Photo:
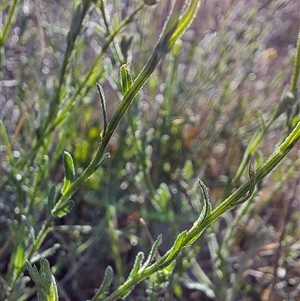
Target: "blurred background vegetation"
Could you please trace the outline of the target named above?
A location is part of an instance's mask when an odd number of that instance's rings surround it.
[[[198,14],[190,28],[158,67],[131,106],[109,145],[110,158],[73,197],[75,204],[71,212],[57,221],[42,246],[37,259],[47,255],[57,281],[61,300],[85,300],[91,297],[101,282],[107,265],[111,265],[117,274],[111,290],[123,282],[128,274],[138,251],[148,252],[154,239],[162,232],[163,243],[160,249],[161,255],[168,250],[179,233],[191,225],[198,218],[200,193],[197,184],[198,177],[208,186],[213,205],[218,204],[249,177],[244,169],[249,160],[258,164],[268,157],[287,133],[294,106],[279,106],[290,82],[300,21],[300,1],[243,1],[229,0],[224,1],[203,1]],[[4,300],[13,254],[17,244],[23,244],[25,251],[31,243],[31,226],[38,230],[45,219],[48,192],[53,183],[59,185],[63,179],[62,155],[65,149],[73,155],[77,175],[87,166],[97,146],[103,123],[100,104],[95,83],[100,82],[106,94],[108,118],[112,116],[120,98],[120,65],[127,64],[131,74],[137,74],[153,50],[173,1],[160,1],[156,6],[146,6],[134,16],[106,49],[103,57],[96,59],[111,33],[142,2],[136,0],[96,2],[88,11],[68,65],[58,97],[63,100],[58,109],[61,117],[37,149],[33,148],[53,107],[51,101],[57,93],[71,20],[80,1],[25,1],[16,1],[16,14],[1,54],[1,122],[0,271],[1,275],[0,290]],[[250,201],[224,216],[205,232],[193,247],[187,248],[180,253],[170,279],[149,279],[135,288],[127,300],[300,300],[300,227],[299,223],[300,201],[299,143],[279,168],[259,186]],[[19,281],[11,300],[35,300],[33,286],[26,273]],[[8,0],[0,5],[5,21],[10,7]],[[20,224],[29,225],[18,231]],[[90,71],[90,77],[84,81]]]

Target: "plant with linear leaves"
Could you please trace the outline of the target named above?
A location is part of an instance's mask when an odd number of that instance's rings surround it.
[[[291,131],[277,149],[256,171],[249,162],[248,167],[249,180],[245,183],[229,196],[214,209],[212,207],[206,186],[199,180],[199,184],[202,194],[202,208],[198,218],[190,229],[184,231],[178,235],[171,249],[158,259],[156,256],[162,240],[161,235],[157,238],[146,260],[143,252],[139,252],[137,255],[131,271],[126,281],[121,285],[112,293],[108,295],[108,289],[113,279],[113,270],[109,265],[106,270],[103,282],[95,295],[90,301],[103,300],[117,300],[120,298],[125,298],[137,284],[146,278],[150,277],[154,283],[162,283],[167,281],[172,273],[172,269],[177,256],[182,249],[194,243],[201,235],[206,228],[211,225],[226,212],[241,204],[246,202],[252,195],[257,184],[265,178],[285,157],[300,139],[300,121],[294,121],[299,118],[297,114],[292,118],[294,124],[291,124]],[[131,77],[124,65],[121,69],[121,75],[123,86],[123,91],[126,102],[117,109],[117,117],[113,118],[114,123],[107,123],[105,107],[104,93],[99,86],[99,91],[100,97],[103,107],[103,112],[105,124],[102,136],[103,141],[108,141],[124,113],[128,108],[133,98],[126,98],[132,87],[140,89],[143,83],[132,82]],[[62,191],[62,197],[52,211],[52,214],[61,215],[65,214],[69,209],[69,204],[68,200],[72,191],[65,197],[67,191],[71,190],[74,171],[72,160],[69,154],[65,153],[65,178],[64,187]],[[297,84],[299,78],[300,60],[300,35],[299,35],[295,60],[293,77],[291,83],[290,91],[285,94],[280,107],[291,105],[298,99],[296,82]],[[168,38],[173,35],[163,35],[155,51],[161,50],[163,40],[163,45],[167,45],[172,39]],[[105,155],[104,151],[101,147],[101,156],[95,161],[91,171],[98,167],[108,155]],[[158,53],[148,61],[156,66]],[[165,32],[170,27],[165,26]],[[147,70],[147,65],[141,74]],[[172,20],[172,14],[169,21]],[[107,134],[109,138],[105,139]]]
[[[25,253],[22,247],[18,248],[13,258],[15,267],[13,281],[17,280],[24,270],[27,262],[27,268],[37,288],[39,301],[52,300],[58,300],[56,285],[47,260],[42,259],[40,270],[30,264],[46,237],[52,230],[53,222],[69,213],[74,203],[71,199],[78,190],[102,165],[109,157],[109,153],[106,152],[107,146],[118,125],[143,86],[165,55],[173,49],[176,41],[189,25],[198,8],[199,1],[176,1],[155,49],[149,60],[137,77],[133,81],[127,65],[123,65],[120,69],[123,98],[110,121],[107,116],[105,94],[101,86],[97,85],[103,112],[104,125],[96,152],[86,169],[76,176],[74,163],[71,154],[65,151],[63,157],[65,173],[64,181],[61,189],[54,186],[49,190],[47,216],[42,228],[36,237],[31,233],[34,239],[29,251]],[[157,257],[158,249],[162,241],[161,235],[156,240],[146,260],[143,252],[138,253],[128,278],[109,295],[108,291],[114,277],[112,268],[108,267],[105,272],[104,280],[92,300],[116,300],[120,298],[125,298],[138,283],[147,278],[154,284],[167,283],[171,276],[176,258],[181,250],[193,244],[201,235],[205,229],[211,225],[225,213],[240,204],[244,203],[253,195],[256,185],[270,173],[287,154],[300,139],[300,126],[299,117],[295,112],[290,121],[290,131],[285,139],[268,159],[256,169],[249,161],[252,150],[261,141],[263,134],[258,133],[248,147],[237,175],[238,179],[248,165],[249,180],[213,209],[210,202],[206,186],[199,180],[199,186],[202,193],[202,198],[198,197],[201,210],[198,218],[190,229],[184,231],[178,235],[172,247],[161,257]],[[82,5],[79,5],[74,17],[72,29],[68,37],[68,45],[59,80],[58,88],[51,101],[51,105],[54,109],[44,121],[31,150],[28,157],[30,161],[22,160],[18,166],[29,166],[36,156],[36,152],[43,144],[44,139],[51,137],[54,130],[66,119],[66,115],[84,89],[90,89],[96,82],[91,83],[95,77],[91,76],[98,67],[93,67],[80,83],[71,98],[65,102],[63,90],[65,79],[66,70],[76,38],[80,30],[83,19],[89,8],[85,0]],[[299,77],[300,55],[300,44],[299,37],[291,87],[289,92],[285,94],[279,107],[270,120],[266,122],[262,116],[262,133],[287,105],[292,106],[298,101],[297,84]],[[114,32],[109,35],[106,46],[110,43],[130,18]],[[153,202],[159,209],[160,203],[160,194],[153,194]],[[104,54],[103,50],[96,60],[97,63]],[[160,188],[161,196],[165,192],[163,184]],[[47,253],[40,256],[46,257]]]

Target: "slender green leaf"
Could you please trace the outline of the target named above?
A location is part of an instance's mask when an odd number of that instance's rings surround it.
[[[131,76],[128,70],[128,68],[129,64],[125,64],[121,66],[120,71],[121,78],[122,84],[122,95],[125,95],[130,88],[132,84],[133,81]]]
[[[97,83],[97,88],[99,95],[102,109],[104,124],[102,135],[102,137],[104,137],[106,132],[108,121],[107,117],[106,100],[105,96],[104,91],[100,84]]]
[[[143,252],[139,252],[136,256],[134,264],[132,269],[128,278],[130,279],[131,278],[135,277],[141,267],[141,264],[144,258],[144,254]]]
[[[175,258],[181,249],[184,245],[187,233],[186,229],[185,231],[181,232],[177,237],[172,248],[171,249],[170,253],[166,259],[164,263],[164,264],[171,263]]]
[[[211,205],[207,188],[203,182],[199,179],[198,182],[199,186],[200,186],[204,202],[203,201],[203,206],[200,214],[198,220],[197,218],[197,223],[201,223],[209,215],[211,211]]]
[[[61,190],[62,195],[64,195],[69,189],[74,179],[75,173],[75,169],[72,157],[67,151],[65,151],[63,156],[63,160],[65,172],[64,182],[63,186]]]
[[[112,268],[110,267],[112,266],[107,266],[106,270],[105,271],[104,277],[100,287],[97,291],[93,298],[90,300],[93,301],[102,300],[108,294],[109,288],[113,280],[114,273]]]
[[[141,271],[145,269],[150,265],[154,258],[157,253],[159,247],[162,242],[162,235],[159,235],[155,242],[154,243],[150,251],[147,259],[143,266],[142,265]]]
[[[249,161],[248,170],[250,181],[249,180],[250,187],[248,192],[247,195],[233,205],[234,206],[241,204],[248,200],[252,195],[255,189],[256,184],[257,182],[256,178],[256,174],[252,167],[252,165],[251,161]]]

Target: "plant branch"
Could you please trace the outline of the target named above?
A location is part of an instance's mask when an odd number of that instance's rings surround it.
[[[189,245],[195,241],[202,234],[204,230],[224,213],[236,206],[243,197],[252,189],[253,183],[252,184],[253,179],[250,179],[225,200],[205,218],[199,222],[195,222],[191,229],[187,231],[184,239],[179,248],[175,241],[172,248],[155,263],[146,268],[140,268],[139,272],[132,278],[130,278],[114,292],[104,300],[109,301],[116,300],[123,297],[137,284],[149,276],[169,265],[174,259],[170,260],[168,259],[175,249],[177,255],[180,249]],[[265,162],[257,171],[254,176],[256,184],[262,180],[267,175],[280,163],[300,139],[300,121],[290,134],[278,148]]]

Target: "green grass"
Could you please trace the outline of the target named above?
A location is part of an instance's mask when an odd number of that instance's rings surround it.
[[[189,26],[198,8],[198,1],[176,2],[171,11],[169,3],[163,1],[152,7],[135,0],[125,9],[119,2],[93,1],[87,0],[56,4],[5,1],[0,7],[3,13],[0,44],[2,85],[1,141],[0,300],[37,300],[75,300],[117,300],[126,296],[128,300],[194,300],[271,300],[276,295],[291,297],[297,294],[297,287],[288,291],[280,285],[296,278],[299,261],[299,206],[297,202],[297,188],[299,184],[299,145],[300,133],[298,88],[299,84],[300,44],[293,23],[289,23],[288,46],[280,46],[272,41],[272,29],[278,17],[283,18],[290,5],[279,2],[266,4],[269,13],[254,1],[214,9],[213,4],[203,3],[189,30]],[[278,268],[289,273],[281,278],[277,274]]]

